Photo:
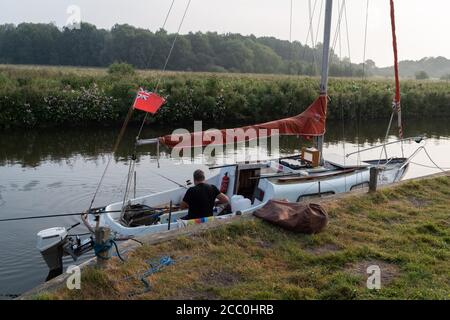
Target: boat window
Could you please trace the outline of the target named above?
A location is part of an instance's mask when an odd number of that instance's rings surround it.
[[[362,183],[352,186],[350,190],[352,191],[362,189],[369,188],[369,182],[366,182]]]
[[[259,188],[257,188],[255,192],[255,194],[254,198],[262,202],[264,200],[265,192]]]
[[[309,200],[326,197],[331,196],[332,196],[336,193],[334,192],[322,192],[324,193],[319,193],[304,195],[299,196],[297,200],[297,202],[309,201]]]

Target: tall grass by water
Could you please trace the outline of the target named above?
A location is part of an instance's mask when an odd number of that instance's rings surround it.
[[[274,120],[300,113],[314,100],[318,93],[319,78],[271,75],[257,75],[169,72],[163,74],[157,71],[117,72],[109,72],[105,69],[89,68],[14,66],[3,65],[0,69],[0,128],[27,127],[78,127],[94,125],[114,125],[123,121],[139,86],[152,91],[160,80],[158,93],[166,98],[167,102],[156,115],[148,120],[163,126],[169,125],[173,126],[190,124],[194,120],[202,120],[213,124],[217,127],[240,123],[245,124]],[[374,79],[368,81],[335,78],[330,80],[330,102],[328,119],[333,120],[349,119],[361,121],[388,118],[391,112],[391,103],[394,92],[393,82],[389,80]],[[450,86],[444,81],[409,81],[402,82],[402,103],[404,116],[412,118],[437,117],[450,117]],[[139,121],[143,116],[143,112],[136,112],[132,120]]]

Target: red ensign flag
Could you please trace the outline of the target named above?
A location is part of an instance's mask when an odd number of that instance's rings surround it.
[[[137,109],[154,114],[158,111],[161,106],[166,102],[164,98],[161,97],[154,93],[149,92],[142,90],[141,89],[138,93],[133,106],[136,110]]]

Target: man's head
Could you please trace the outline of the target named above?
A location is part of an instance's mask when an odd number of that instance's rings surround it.
[[[193,175],[194,183],[196,185],[204,182],[205,180],[205,175],[203,171],[201,170],[196,170]]]

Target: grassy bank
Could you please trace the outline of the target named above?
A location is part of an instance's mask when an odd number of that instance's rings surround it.
[[[23,127],[44,127],[102,125],[115,125],[123,120],[137,90],[140,86],[151,89],[155,87],[160,77],[160,94],[167,98],[167,103],[151,121],[172,126],[191,124],[194,119],[208,121],[218,127],[232,123],[251,123],[267,121],[297,114],[303,111],[316,97],[318,88],[318,79],[314,78],[283,76],[198,73],[162,73],[147,71],[140,71],[133,75],[108,74],[106,69],[8,66],[0,66],[0,128]],[[393,82],[385,80],[371,80],[366,83],[356,79],[330,79],[330,95],[329,120],[354,119],[366,120],[389,117],[393,92]],[[428,82],[404,81],[402,85],[404,116],[409,117],[450,117],[450,86],[445,82]],[[132,121],[139,121],[144,115],[137,112]]]
[[[360,195],[329,201],[324,204],[330,216],[329,226],[322,234],[311,236],[293,234],[254,219],[238,221],[226,226],[189,237],[183,237],[155,245],[145,245],[130,254],[125,264],[114,258],[109,269],[105,271],[89,268],[82,270],[82,290],[69,291],[65,289],[39,294],[37,299],[255,299],[450,299],[450,253],[449,249],[450,239],[449,225],[450,177],[440,177],[407,183],[369,195]],[[151,289],[145,293],[143,283],[134,277],[149,268],[145,261],[168,255],[176,260],[174,264],[147,278]],[[382,288],[379,292],[366,289],[367,269],[370,264],[381,267]]]

